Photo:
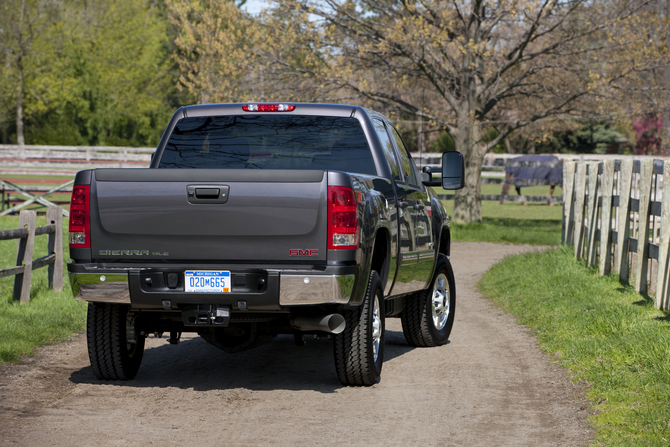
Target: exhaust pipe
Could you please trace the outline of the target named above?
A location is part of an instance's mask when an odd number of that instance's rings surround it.
[[[344,329],[346,325],[344,317],[339,314],[331,314],[323,316],[298,316],[291,319],[290,322],[291,326],[296,329],[302,331],[320,331],[335,334],[340,334]]]

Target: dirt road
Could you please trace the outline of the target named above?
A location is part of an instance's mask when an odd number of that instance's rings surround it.
[[[346,445],[423,446],[565,446],[586,444],[592,435],[587,423],[580,390],[542,353],[526,330],[479,295],[474,285],[486,269],[507,254],[533,249],[528,247],[479,243],[455,243],[451,249],[458,294],[456,320],[449,344],[438,348],[418,349],[407,346],[398,319],[388,319],[386,354],[381,383],[369,388],[345,388],[340,385],[334,372],[331,343],[325,339],[296,348],[292,337],[283,336],[257,349],[231,356],[194,337],[172,347],[164,340],[149,338],[142,367],[135,381],[111,384],[96,380],[89,367],[84,337],[79,336],[63,344],[47,347],[18,366],[0,366],[0,446],[125,446],[144,445],[179,446],[244,446],[267,445],[287,446]]]

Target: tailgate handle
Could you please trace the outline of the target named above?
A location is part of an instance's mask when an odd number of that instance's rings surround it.
[[[187,185],[187,198],[190,203],[195,204],[217,204],[226,203],[228,199],[229,186],[225,185]]]
[[[196,188],[195,191],[195,195],[197,199],[216,199],[219,197],[220,193],[220,189],[216,188]]]

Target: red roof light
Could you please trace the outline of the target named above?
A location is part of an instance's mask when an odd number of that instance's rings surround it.
[[[244,111],[249,112],[289,112],[295,110],[295,105],[291,104],[246,104],[242,106]]]

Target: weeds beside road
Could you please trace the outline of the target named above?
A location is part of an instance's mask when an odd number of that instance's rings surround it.
[[[597,271],[585,267],[584,263],[573,258],[571,246],[539,253],[533,253],[507,258],[489,270],[480,284],[481,291],[518,318],[518,322],[532,328],[544,350],[553,354],[573,375],[574,379],[586,381],[594,415],[590,418],[597,430],[595,445],[623,445],[670,446],[670,315],[654,308],[652,300],[637,293],[630,287],[621,285],[615,276],[600,277]]]

